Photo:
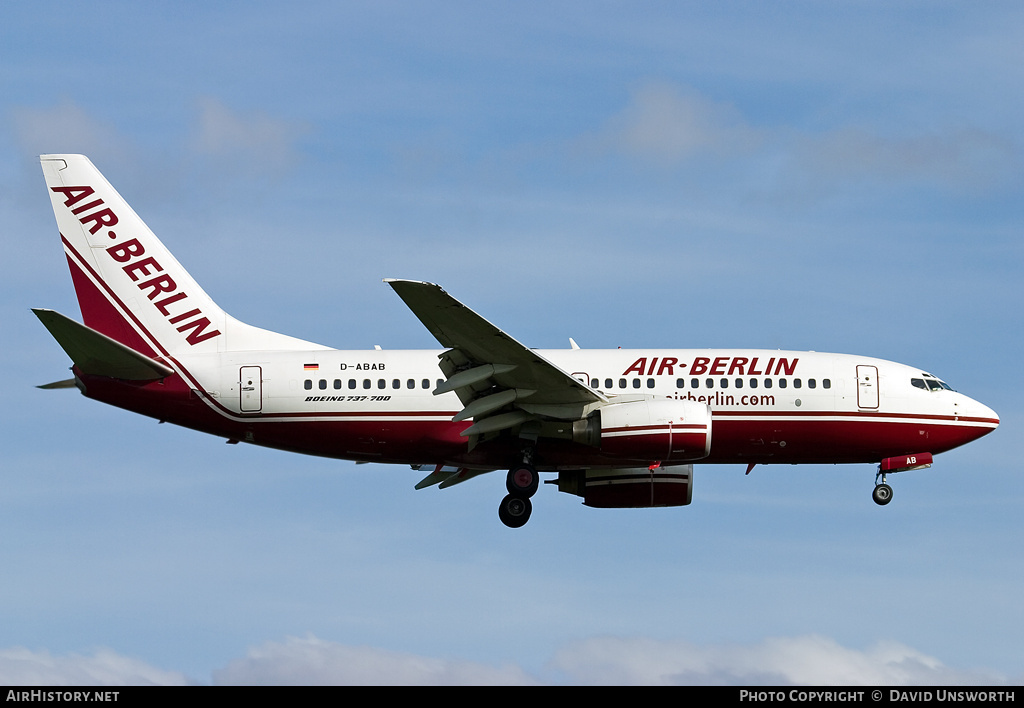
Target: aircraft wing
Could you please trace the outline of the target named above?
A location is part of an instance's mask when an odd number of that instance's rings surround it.
[[[523,345],[448,294],[436,284],[409,280],[385,279],[389,284],[440,343],[449,349],[441,357],[441,368],[448,380],[435,390],[435,395],[455,390],[466,407],[453,420],[474,419],[474,425],[462,435],[471,435],[513,427],[529,420],[539,411],[556,416],[560,407],[568,410],[607,400],[605,396],[572,376],[531,349]]]

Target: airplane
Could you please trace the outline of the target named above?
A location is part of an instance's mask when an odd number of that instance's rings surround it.
[[[998,414],[921,369],[876,358],[802,351],[690,349],[585,350],[571,340],[568,350],[531,350],[432,283],[388,278],[386,282],[439,342],[443,350],[338,350],[242,323],[221,310],[84,155],[56,154],[39,157],[85,324],[48,309],[32,310],[73,361],[73,377],[41,388],[76,387],[87,397],[150,417],[239,442],[357,462],[407,464],[428,474],[415,486],[447,488],[487,472],[506,471],[506,495],[499,504],[499,519],[513,529],[527,523],[543,472],[555,477],[544,481],[596,508],[686,506],[692,501],[694,463],[755,465],[866,463],[877,464],[873,500],[883,506],[892,500],[887,474],[930,467],[934,456],[978,439],[999,427]]]

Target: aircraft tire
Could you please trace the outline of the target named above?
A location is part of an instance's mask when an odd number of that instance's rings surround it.
[[[893,489],[887,484],[883,483],[875,486],[872,496],[875,503],[881,506],[888,504],[891,500],[893,495]]]
[[[538,490],[540,481],[539,474],[533,466],[526,464],[520,464],[512,467],[507,475],[506,486],[508,493],[525,499],[533,496]]]
[[[519,528],[526,524],[529,519],[532,512],[532,504],[530,500],[513,494],[508,494],[502,501],[499,506],[498,515],[503,524],[510,528]]]

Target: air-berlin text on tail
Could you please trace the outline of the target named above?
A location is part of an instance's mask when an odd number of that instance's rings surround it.
[[[146,295],[163,317],[181,333],[189,332],[185,339],[191,346],[222,334],[217,329],[209,330],[212,322],[197,308],[190,308],[188,296],[164,270],[154,257],[145,256],[145,248],[137,239],[133,238],[117,242],[118,237],[115,231],[107,230],[107,236],[116,242],[104,250],[117,263],[122,264],[122,270]],[[96,190],[89,186],[67,186],[63,187],[51,187],[51,191],[63,194],[65,198],[64,204],[93,235],[102,228],[115,226],[120,221],[114,211],[105,205],[102,199],[93,199],[80,206],[75,206],[94,195]]]
[[[707,357],[695,357],[691,364],[682,363],[675,357],[640,357],[622,373],[623,377],[631,374],[651,376],[656,375],[674,375],[687,373],[694,375],[729,376],[758,375],[782,375],[793,376],[800,358],[769,357],[766,363],[759,357],[722,356],[713,358]]]

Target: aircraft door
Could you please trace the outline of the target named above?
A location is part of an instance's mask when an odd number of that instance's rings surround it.
[[[585,372],[572,372],[572,377],[589,387],[591,383],[589,375]]]
[[[245,413],[259,413],[262,408],[262,374],[260,366],[243,366],[240,370],[240,380],[239,384],[240,398],[240,412]]]
[[[877,367],[869,365],[859,365],[856,367],[857,377],[857,394],[858,406],[861,408],[874,409],[878,409],[879,405],[878,372]]]

